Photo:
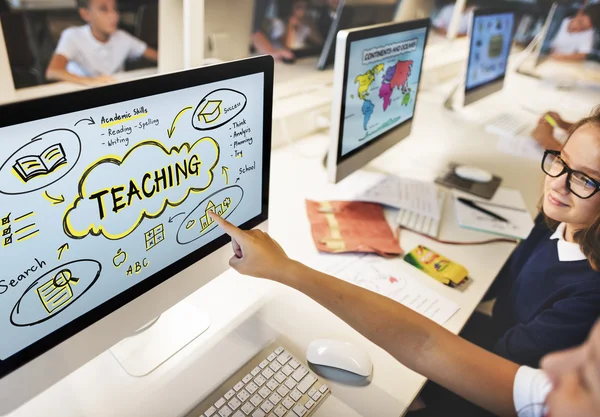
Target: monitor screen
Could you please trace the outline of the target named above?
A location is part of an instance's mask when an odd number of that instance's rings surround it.
[[[0,378],[26,360],[34,357],[127,303],[222,246],[228,241],[207,214],[212,210],[237,225],[252,227],[266,219],[270,125],[266,126],[272,79],[252,62],[271,59],[259,58],[252,60],[184,72],[0,108],[0,145],[3,150],[0,165],[0,332]]]
[[[350,43],[349,52],[346,57],[346,70],[342,111],[342,124],[340,131],[339,159],[343,160],[367,146],[387,132],[401,125],[412,118],[414,113],[427,32],[427,26],[416,29],[359,40]]]
[[[505,76],[511,47],[514,24],[514,14],[510,12],[490,14],[481,14],[475,13],[471,30],[471,40],[466,82],[466,92],[503,78]]]

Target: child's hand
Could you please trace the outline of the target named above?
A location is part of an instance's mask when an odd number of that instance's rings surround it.
[[[105,75],[100,75],[102,76],[84,78],[83,81],[85,85],[90,86],[100,86],[114,83],[116,81],[113,77]]]
[[[230,266],[242,274],[260,278],[265,278],[275,280],[286,270],[292,262],[278,243],[267,234],[259,230],[243,231],[212,212],[208,212],[212,219],[222,228],[224,232],[231,236],[234,255],[230,260]]]
[[[554,137],[554,128],[542,117],[538,122],[536,127],[531,134],[531,135],[543,148],[551,150],[560,150],[562,146]]]

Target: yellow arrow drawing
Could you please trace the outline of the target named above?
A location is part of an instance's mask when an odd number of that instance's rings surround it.
[[[222,173],[223,175],[226,179],[226,186],[228,183],[228,172],[229,168],[225,166],[223,166],[222,169]]]
[[[60,260],[64,251],[66,251],[70,248],[69,247],[68,243],[65,243],[57,249],[58,255],[58,260]]]
[[[172,125],[170,129],[167,129],[168,137],[171,138],[175,130],[176,125],[179,119],[183,114],[185,112],[188,110],[191,110],[192,108],[191,106],[183,108],[178,114],[177,114],[172,123]]]
[[[54,205],[60,204],[64,202],[65,200],[63,195],[61,195],[58,197],[53,197],[49,195],[47,191],[46,190],[43,194],[44,198],[45,198],[49,201]]]

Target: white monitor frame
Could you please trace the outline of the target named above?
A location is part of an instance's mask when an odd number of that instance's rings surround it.
[[[328,180],[332,182],[337,183],[357,170],[410,135],[414,116],[410,119],[382,134],[377,138],[359,148],[350,156],[342,157],[339,153],[342,140],[340,134],[344,101],[344,86],[346,79],[348,54],[350,44],[356,36],[357,40],[383,36],[394,33],[421,28],[426,28],[425,45],[429,34],[430,22],[429,18],[416,21],[401,23],[396,22],[370,26],[348,30],[338,31],[335,56],[333,97],[331,117],[330,144],[326,165],[328,174]],[[422,66],[419,70],[419,77],[422,78]],[[415,95],[418,97],[418,90]]]
[[[111,312],[112,304],[96,313],[90,311],[91,317],[81,317],[83,323],[77,323],[78,328],[72,331],[66,328],[75,325],[75,320],[48,336],[50,338],[64,330],[70,337],[56,336],[56,342],[48,340],[53,347],[47,351],[45,346],[31,353],[32,359],[26,358],[15,365],[15,369],[0,379],[0,415],[8,414],[128,336],[191,294],[228,269],[231,256],[230,240],[225,234],[209,243],[215,250],[184,269],[177,265],[168,267],[180,271],[170,276],[166,269],[148,278],[159,275],[162,282],[148,290],[140,288],[135,292],[141,295],[125,304],[115,303],[121,306]],[[152,91],[157,88],[168,89],[177,81],[177,85],[187,84],[191,87],[221,79],[226,79],[256,73],[264,73],[265,87],[264,100],[263,153],[263,191],[262,214],[247,223],[251,227],[267,231],[268,201],[271,137],[271,123],[274,63],[272,57],[262,56],[219,65],[158,76],[122,84],[19,103],[12,103],[0,110],[4,117],[9,106],[11,114],[22,113],[24,108],[41,109],[53,102],[61,109],[60,103],[71,102],[83,108],[90,107],[85,101],[86,94],[102,95],[101,100],[122,91],[133,95],[137,93],[143,97],[150,86]],[[102,315],[105,311],[109,311],[108,315]],[[30,114],[36,114],[34,109]]]
[[[466,106],[497,92],[503,89],[506,76],[508,69],[508,58],[507,60],[506,67],[504,71],[504,75],[497,79],[485,83],[479,86],[468,89],[467,84],[468,71],[471,55],[473,52],[472,44],[474,23],[476,17],[481,16],[500,14],[506,14],[511,13],[513,16],[513,24],[514,22],[514,12],[506,9],[489,9],[478,9],[472,12],[470,18],[468,37],[469,47],[469,55],[466,61],[463,84],[464,97],[463,102],[463,106]],[[510,35],[511,39],[509,44],[509,48],[512,48],[515,25]]]

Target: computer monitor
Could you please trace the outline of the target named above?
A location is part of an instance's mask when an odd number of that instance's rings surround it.
[[[335,16],[328,33],[317,63],[317,68],[322,70],[333,64],[336,47],[337,34],[340,30],[344,30],[389,22],[393,21],[396,14],[397,6],[399,0],[342,0],[339,4]]]
[[[408,136],[411,131],[418,93],[424,54],[430,23],[429,19],[410,22],[378,25],[338,32],[334,73],[334,94],[332,106],[330,147],[327,160],[328,179],[333,182],[338,182]]]
[[[30,101],[13,103],[0,108],[0,145],[3,150],[0,166],[0,335],[0,414],[6,414],[134,332],[227,269],[231,251],[228,238],[207,215],[211,210],[245,229],[267,226],[268,210],[273,74],[273,59],[264,56]],[[181,323],[194,321],[194,317],[178,317]]]
[[[464,95],[464,105],[468,105],[493,93],[499,91],[503,88],[514,31],[515,22],[514,13],[510,11],[498,9],[478,9],[473,12],[469,29],[470,50],[467,65]]]

